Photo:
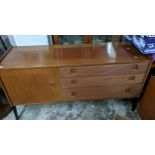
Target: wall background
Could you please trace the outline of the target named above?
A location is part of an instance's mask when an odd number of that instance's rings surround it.
[[[16,46],[28,46],[43,45],[49,45],[48,40],[48,36],[46,35],[8,35],[11,45]]]

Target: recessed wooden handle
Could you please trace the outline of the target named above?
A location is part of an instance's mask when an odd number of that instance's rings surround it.
[[[140,67],[138,65],[134,65],[132,68],[132,70],[136,70]]]
[[[127,50],[130,50],[130,47],[126,47]]]
[[[77,80],[76,79],[72,79],[71,82],[72,84],[76,84],[77,82]]]
[[[55,82],[50,82],[51,87],[52,86],[55,86]]]
[[[75,68],[73,68],[69,71],[72,73],[76,73],[77,71],[77,69]]]
[[[135,80],[135,76],[133,75],[129,77],[129,80]]]
[[[76,92],[72,92],[71,94],[72,96],[76,96]]]

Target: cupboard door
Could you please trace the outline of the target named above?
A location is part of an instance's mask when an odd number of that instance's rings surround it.
[[[1,76],[2,81],[9,96],[11,100],[14,105],[23,104],[35,103],[39,103],[43,102],[44,103],[54,101],[59,101],[61,97],[60,92],[60,86],[58,70],[55,68],[46,68],[42,69],[26,69],[10,70],[6,70],[2,71]]]
[[[145,92],[140,103],[139,114],[142,119],[147,120],[155,120],[155,76],[152,76],[149,82]]]

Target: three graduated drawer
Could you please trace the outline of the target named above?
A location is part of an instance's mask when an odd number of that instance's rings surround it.
[[[67,101],[74,100],[90,99],[111,98],[126,98],[135,97],[139,95],[142,88],[142,84],[144,79],[144,76],[148,66],[148,63],[132,63],[130,64],[121,64],[99,65],[94,66],[72,67],[65,67],[60,69],[61,81],[62,92],[63,100]]]
[[[132,63],[128,64],[115,64],[101,65],[91,66],[73,67],[68,67],[60,68],[60,76],[63,77],[78,77],[87,76],[108,75],[116,75],[122,74],[120,75],[131,74],[138,74],[142,73],[143,74],[145,73],[148,66],[148,63]]]

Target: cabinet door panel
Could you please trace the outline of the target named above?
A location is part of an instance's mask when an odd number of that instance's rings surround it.
[[[55,68],[46,68],[44,69],[26,69],[10,70],[6,70],[2,71],[1,76],[1,78],[5,87],[6,90],[11,100],[14,105],[21,104],[26,104],[33,103],[57,101],[60,100],[60,86],[58,70]]]

